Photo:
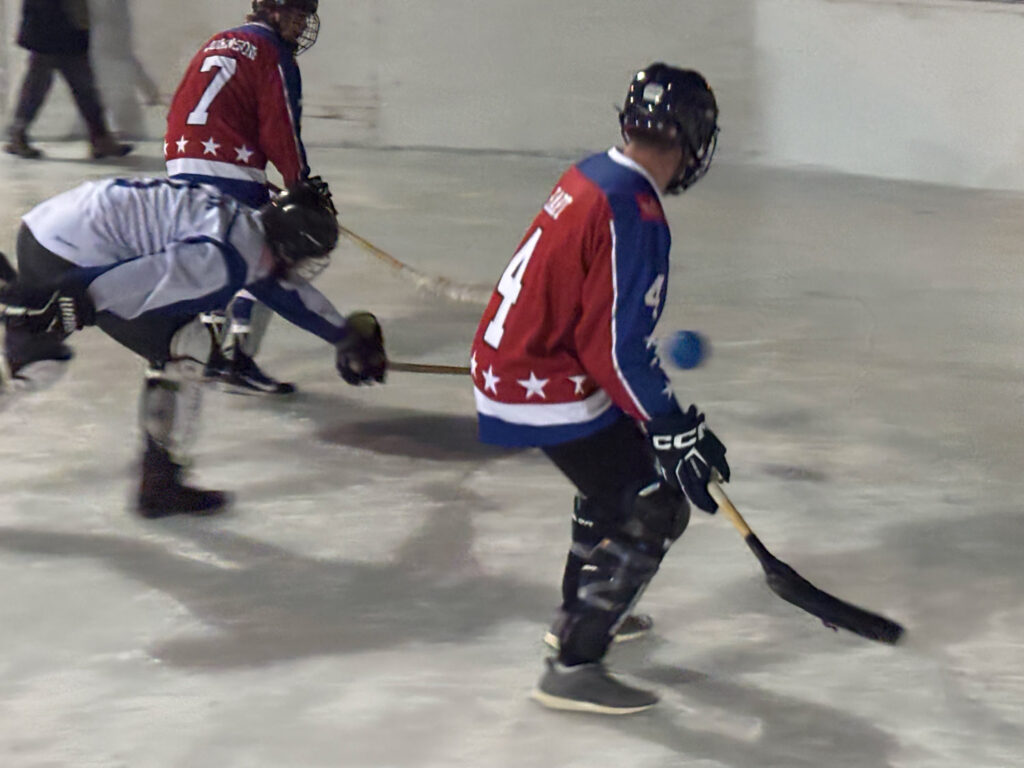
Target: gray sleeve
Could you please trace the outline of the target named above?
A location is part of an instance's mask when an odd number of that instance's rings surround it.
[[[226,289],[236,290],[244,285],[248,274],[248,266],[234,251],[208,239],[195,242],[173,242],[163,251],[118,264],[103,272],[91,282],[88,292],[98,311],[108,311],[126,319],[132,319],[151,311],[165,309],[184,302],[204,304],[195,311],[217,308]]]

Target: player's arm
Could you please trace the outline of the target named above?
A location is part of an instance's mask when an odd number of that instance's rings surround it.
[[[305,150],[300,135],[301,113],[301,79],[296,65],[282,56],[280,59],[272,48],[260,52],[261,80],[258,88],[259,98],[257,113],[260,147],[281,175],[286,188],[309,176],[310,171],[307,163]]]
[[[345,335],[345,320],[326,296],[309,283],[303,280],[283,281],[272,278],[265,278],[246,287],[258,299],[287,320],[332,344],[337,344]]]
[[[334,345],[336,349],[336,366],[340,376],[348,383],[354,385],[384,383],[387,363],[382,331],[376,317],[370,313],[358,310],[343,318],[328,299],[308,282],[298,279],[285,281],[272,278],[266,278],[248,286],[248,290],[261,301],[291,322]]]
[[[577,332],[577,344],[584,366],[621,409],[638,420],[645,421],[653,415],[679,410],[666,375],[658,358],[654,337],[654,330],[663,309],[667,286],[668,231],[662,223],[641,220],[634,198],[610,199],[611,216],[599,214],[593,223],[595,249],[583,289],[582,313]]]

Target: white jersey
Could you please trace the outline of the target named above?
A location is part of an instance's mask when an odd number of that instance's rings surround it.
[[[271,275],[273,261],[265,245],[258,213],[209,186],[175,180],[134,178],[88,182],[43,202],[23,217],[23,222],[43,247],[80,268],[97,311],[108,311],[128,320],[152,311],[191,314],[223,308],[237,290],[245,287],[263,301],[265,293],[277,293],[279,297],[265,302],[289,320],[333,343],[344,335],[344,319],[321,293],[303,280],[277,281]]]

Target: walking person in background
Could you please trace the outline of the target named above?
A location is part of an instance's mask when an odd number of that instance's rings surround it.
[[[28,159],[39,158],[43,152],[29,143],[27,132],[43,104],[51,88],[55,72],[59,72],[68,84],[78,109],[87,126],[92,158],[121,157],[132,151],[133,145],[117,142],[108,129],[89,56],[90,33],[87,0],[23,0],[21,21],[17,43],[29,51],[28,61],[12,123],[8,126],[8,141],[4,146],[4,152]]]
[[[481,441],[502,446],[538,446],[578,489],[572,516],[572,542],[563,576],[563,603],[551,633],[559,655],[551,659],[532,696],[550,708],[617,714],[643,711],[658,701],[656,694],[621,683],[601,664],[609,646],[658,569],[669,546],[684,532],[690,518],[689,502],[710,513],[718,508],[706,489],[713,471],[729,479],[725,450],[696,407],[680,408],[660,361],[652,337],[666,299],[671,235],[662,205],[662,195],[682,192],[704,176],[717,141],[717,104],[701,74],[656,63],[635,74],[619,117],[624,145],[586,158],[563,174],[504,271],[477,330],[470,357]]]

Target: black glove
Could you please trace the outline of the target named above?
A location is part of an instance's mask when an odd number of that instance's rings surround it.
[[[336,215],[338,214],[327,182],[320,176],[310,176],[303,181],[316,193],[322,206],[326,208]]]
[[[381,328],[375,316],[369,312],[358,311],[346,316],[346,335],[336,346],[336,366],[341,377],[349,384],[357,385],[374,382],[384,383],[387,366],[387,361]]]
[[[716,470],[722,481],[728,481],[730,476],[729,466],[725,458],[726,449],[724,445],[706,425],[704,415],[692,404],[686,412],[656,417],[647,422],[646,428],[653,448],[666,476],[676,482],[693,504],[708,513],[714,513],[718,506],[707,491],[707,484],[712,475],[712,470]]]
[[[85,289],[69,286],[58,289],[48,288],[27,288],[15,281],[0,288],[0,313],[8,322],[16,324],[34,334],[43,333],[57,333],[65,336],[95,322],[95,309]]]

